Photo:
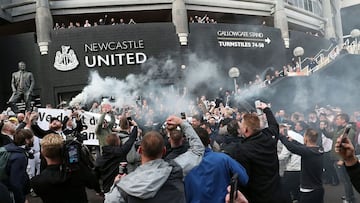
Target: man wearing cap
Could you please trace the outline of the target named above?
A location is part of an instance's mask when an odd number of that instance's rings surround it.
[[[25,71],[26,67],[26,66],[25,62],[21,61],[18,63],[18,67],[19,71],[12,73],[12,78],[11,82],[12,92],[13,92],[8,102],[12,109],[15,113],[18,113],[19,111],[15,103],[22,97],[24,100],[26,107],[25,111],[30,111],[31,100],[31,96],[34,86],[35,83],[33,75],[31,72]]]
[[[16,126],[19,124],[18,119],[15,117],[13,116],[8,119],[8,120],[14,124]]]

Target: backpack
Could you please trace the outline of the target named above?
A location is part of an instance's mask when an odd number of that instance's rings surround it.
[[[8,176],[6,172],[6,168],[7,166],[8,160],[11,154],[11,152],[8,152],[6,148],[4,147],[0,147],[0,181],[7,179]]]

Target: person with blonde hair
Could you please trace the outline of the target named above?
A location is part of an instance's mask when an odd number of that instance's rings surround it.
[[[81,161],[79,161],[77,170],[68,171],[66,166],[65,153],[67,153],[63,138],[57,134],[52,133],[45,136],[41,141],[41,153],[44,157],[47,163],[47,167],[38,175],[33,177],[31,180],[31,186],[36,194],[41,198],[44,203],[61,202],[88,202],[87,195],[85,188],[95,189],[96,192],[101,193],[99,183],[96,177],[88,167],[84,166]],[[80,150],[77,158],[81,159]]]

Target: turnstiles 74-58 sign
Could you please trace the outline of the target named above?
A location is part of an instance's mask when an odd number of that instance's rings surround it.
[[[217,35],[218,43],[220,47],[226,47],[245,48],[263,48],[267,45],[271,43],[271,39],[262,32],[237,31],[225,30],[219,30],[218,32],[217,30]]]

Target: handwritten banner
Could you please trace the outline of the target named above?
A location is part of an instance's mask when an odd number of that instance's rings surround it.
[[[78,111],[79,115],[81,116],[82,122],[84,126],[84,130],[80,132],[84,135],[86,135],[87,139],[82,142],[86,145],[99,145],[99,142],[95,134],[95,130],[98,123],[98,119],[100,118],[101,114],[84,111]],[[40,108],[38,110],[39,116],[37,122],[40,127],[45,130],[49,130],[49,123],[51,118],[54,117],[58,118],[61,121],[63,121],[65,116],[71,117],[71,110],[58,109]],[[106,114],[105,118],[106,120],[110,121],[110,116]],[[119,121],[117,119],[116,122],[118,125]],[[116,125],[113,127],[117,127],[117,125]]]

